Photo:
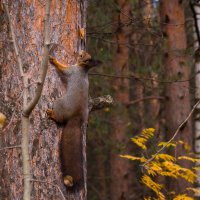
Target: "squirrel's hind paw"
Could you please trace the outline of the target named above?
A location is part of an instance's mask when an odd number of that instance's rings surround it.
[[[73,185],[73,180],[72,176],[67,175],[66,177],[65,175],[63,182],[64,180],[64,184],[68,187],[72,187]]]

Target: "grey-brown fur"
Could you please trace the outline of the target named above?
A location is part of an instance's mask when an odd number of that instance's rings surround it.
[[[64,179],[66,186],[73,186],[78,185],[82,182],[83,178],[83,174],[82,163],[83,159],[82,150],[82,138],[81,127],[83,123],[87,123],[88,119],[88,88],[89,90],[88,73],[89,69],[95,66],[100,64],[100,62],[92,60],[90,55],[82,50],[77,60],[77,64],[72,66],[67,67],[58,62],[57,60],[50,56],[50,62],[56,66],[60,70],[62,74],[62,79],[67,81],[66,94],[60,98],[56,100],[53,106],[53,109],[50,113],[50,117],[59,123],[63,123],[65,125],[62,136],[61,143],[61,161]],[[69,177],[73,179],[73,182],[67,180],[67,185],[64,178]],[[61,68],[58,67],[61,66]]]
[[[55,116],[57,122],[62,123],[66,122],[74,116],[81,116],[81,119],[85,122],[87,122],[88,114],[88,92],[89,86],[87,69],[86,71],[85,68],[78,66],[71,66],[64,72],[63,76],[65,76],[67,80],[67,89],[66,94],[62,97],[56,100],[53,106],[53,109]]]

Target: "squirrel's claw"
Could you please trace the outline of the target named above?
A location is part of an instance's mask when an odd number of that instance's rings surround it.
[[[49,59],[50,63],[54,63],[55,59],[53,56],[49,55]]]
[[[48,118],[56,121],[54,113],[52,109],[47,109],[46,113],[47,113]]]

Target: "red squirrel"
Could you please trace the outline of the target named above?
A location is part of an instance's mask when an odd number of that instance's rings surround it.
[[[59,62],[53,57],[49,55],[49,61],[60,71],[62,75],[62,79],[67,82],[66,89],[66,94],[60,98],[55,101],[53,105],[53,109],[48,109],[47,113],[50,118],[58,123],[64,124],[64,127],[61,140],[61,162],[64,181],[64,184],[69,187],[72,187],[79,184],[83,181],[83,170],[82,165],[83,161],[82,144],[82,137],[81,126],[88,123],[88,88],[89,90],[88,73],[89,69],[100,64],[100,61],[96,61],[91,58],[91,55],[84,51],[81,51],[78,56],[76,64],[71,66],[66,66]]]

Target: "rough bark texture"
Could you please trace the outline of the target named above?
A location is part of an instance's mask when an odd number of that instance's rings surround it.
[[[193,19],[196,20],[196,28],[194,25],[194,41],[197,41],[194,43],[194,47],[196,51],[195,56],[195,68],[194,70],[196,74],[195,79],[195,100],[198,101],[200,100],[200,86],[199,88],[200,82],[200,44],[199,37],[197,37],[197,34],[200,33],[200,20],[198,16],[198,13],[200,13],[200,4],[199,2],[197,6],[194,6],[194,10],[196,17]],[[194,115],[194,123],[195,145],[195,149],[196,157],[199,158],[200,158],[200,105],[198,105],[196,111]],[[198,189],[200,189],[200,170],[197,170],[197,174],[196,187]],[[197,161],[196,166],[200,166],[200,162],[198,162]],[[200,194],[195,194],[196,197],[200,197]]]
[[[189,79],[189,69],[187,64],[186,51],[186,44],[185,23],[184,10],[182,5],[183,1],[175,0],[161,0],[161,21],[163,29],[163,35],[165,39],[166,45],[166,49],[164,63],[164,73],[167,78],[172,81],[179,80],[185,80]],[[166,126],[167,128],[166,133],[167,139],[171,138],[177,128],[186,118],[191,108],[190,104],[189,85],[189,81],[184,81],[186,82],[181,82],[169,84],[166,87],[166,98],[165,109]],[[175,140],[183,140],[191,146],[192,146],[192,129],[190,119],[181,130]],[[179,193],[183,192],[187,183],[182,180],[173,181],[168,183],[170,191],[175,191]],[[176,148],[176,152],[175,156],[186,153],[182,147]]]
[[[115,99],[118,104],[114,107],[112,121],[111,120],[112,126],[112,133],[113,149],[111,153],[111,200],[117,200],[128,199],[129,177],[128,173],[129,171],[129,161],[120,158],[119,154],[123,153],[124,145],[127,144],[128,137],[126,134],[128,122],[129,121],[128,110],[124,107],[124,103],[127,103],[129,100],[129,85],[128,80],[122,79],[116,79],[113,83],[113,88],[115,92]],[[129,37],[128,27],[124,26],[124,23],[127,19],[130,12],[130,6],[127,0],[118,0],[115,2],[119,5],[120,11],[115,19],[119,22],[115,28],[117,41],[117,48],[115,53],[113,57],[113,67],[117,75],[122,75],[126,73],[128,68],[128,62],[129,50],[126,46],[121,44],[127,44]]]
[[[39,180],[33,183],[33,190],[32,195],[33,199],[61,199],[63,198],[57,186],[60,188],[67,199],[84,199],[86,192],[84,187],[79,191],[67,192],[62,182],[59,155],[59,144],[62,128],[58,128],[56,124],[46,118],[46,109],[51,106],[53,102],[57,97],[61,96],[64,86],[53,67],[49,66],[48,72],[42,96],[38,104],[30,118],[30,139],[29,148],[33,179]],[[17,64],[9,31],[8,24],[4,11],[1,9],[0,24],[0,66],[1,64],[0,73],[0,110],[8,117],[8,126],[1,132],[0,139],[0,147],[2,148],[21,144],[21,127],[20,123],[23,88],[22,82]],[[38,77],[38,70],[41,61],[43,38],[43,28],[45,1],[29,1],[19,0],[19,1],[9,1],[9,9],[19,49],[23,63],[24,70],[29,78],[29,95],[32,99]],[[85,23],[86,1],[79,1],[73,0],[69,1],[65,0],[55,1],[52,2],[50,22],[51,20],[51,42],[58,44],[55,56],[60,60],[68,64],[74,63],[75,59],[75,54],[82,48],[84,48],[84,42],[79,37],[79,28],[85,27]],[[0,199],[22,199],[23,185],[21,149],[19,148],[1,150],[0,163],[1,166],[0,171],[1,176],[0,183]]]

